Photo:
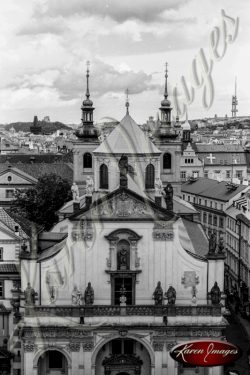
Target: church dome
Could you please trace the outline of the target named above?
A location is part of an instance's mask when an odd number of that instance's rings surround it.
[[[170,107],[171,106],[171,102],[166,98],[161,101],[161,106],[164,107]]]
[[[93,104],[92,99],[91,101],[88,97],[87,99],[83,100],[82,105],[84,107],[91,107]]]

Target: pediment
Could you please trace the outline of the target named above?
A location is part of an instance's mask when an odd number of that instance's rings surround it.
[[[0,175],[0,184],[9,184],[8,177],[11,177],[11,184],[34,184],[38,181],[36,179],[24,172],[16,168],[7,168],[7,169],[1,172]]]
[[[166,211],[166,209],[158,206],[153,202],[140,196],[133,192],[128,189],[120,189],[113,193],[109,194],[105,197],[93,203],[88,211],[84,213],[84,217],[88,219],[99,220],[146,220],[170,220],[174,217],[173,213]],[[81,219],[82,215],[79,211],[79,214],[74,217],[74,219]]]

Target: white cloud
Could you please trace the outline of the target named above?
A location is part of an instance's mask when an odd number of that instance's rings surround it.
[[[0,2],[0,46],[1,50],[0,71],[1,100],[4,101],[5,110],[0,121],[11,120],[11,116],[28,115],[32,118],[36,108],[46,108],[53,113],[69,119],[70,115],[74,120],[79,117],[78,101],[84,95],[85,81],[85,60],[91,60],[91,93],[95,102],[96,112],[100,111],[100,115],[113,115],[112,99],[116,103],[123,100],[124,91],[128,87],[135,98],[133,107],[142,119],[152,104],[152,114],[159,104],[162,90],[164,64],[166,60],[170,62],[169,82],[174,85],[185,72],[190,69],[191,62],[200,48],[208,46],[209,34],[213,27],[221,23],[221,9],[225,9],[226,13],[233,17],[240,16],[240,31],[236,42],[228,47],[227,57],[216,65],[214,75],[216,91],[216,101],[228,94],[230,80],[237,74],[239,75],[239,94],[247,98],[249,77],[248,68],[250,61],[248,41],[250,26],[248,19],[250,4],[243,0],[236,1],[230,0],[205,1],[195,0],[159,0],[155,2],[146,0],[130,0],[126,1],[112,0],[10,0]],[[102,113],[107,107],[105,100],[109,103],[109,112]],[[199,113],[198,104],[191,113]],[[28,110],[21,112],[21,105]],[[152,73],[160,70],[160,74]]]
[[[44,3],[42,7],[36,9],[36,16],[40,16],[42,14],[46,14],[50,16],[55,16],[59,14],[65,17],[74,14],[83,14],[81,13],[98,15],[104,17],[109,17],[119,22],[123,22],[129,19],[139,19],[147,22],[155,19],[159,17],[161,13],[167,9],[175,9],[189,1],[190,0],[157,0],[157,2],[144,0],[128,0],[124,1],[110,0],[70,0],[72,1],[64,0],[47,0],[46,7]]]

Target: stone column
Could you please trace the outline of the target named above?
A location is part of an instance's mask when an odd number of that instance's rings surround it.
[[[111,270],[116,270],[117,268],[117,256],[116,252],[117,242],[115,241],[110,241],[109,254],[110,264]]]

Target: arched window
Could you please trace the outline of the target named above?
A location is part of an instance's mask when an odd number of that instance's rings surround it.
[[[169,153],[165,153],[163,156],[163,169],[171,169],[171,154]]]
[[[155,169],[153,165],[152,164],[148,164],[146,168],[146,172],[145,187],[147,189],[154,189],[155,177]]]
[[[87,154],[86,152],[83,156],[83,168],[92,168],[92,156],[91,154],[87,152]]]
[[[103,163],[100,167],[100,188],[103,189],[108,189],[108,184],[109,186],[108,179],[108,167],[104,164]]]

